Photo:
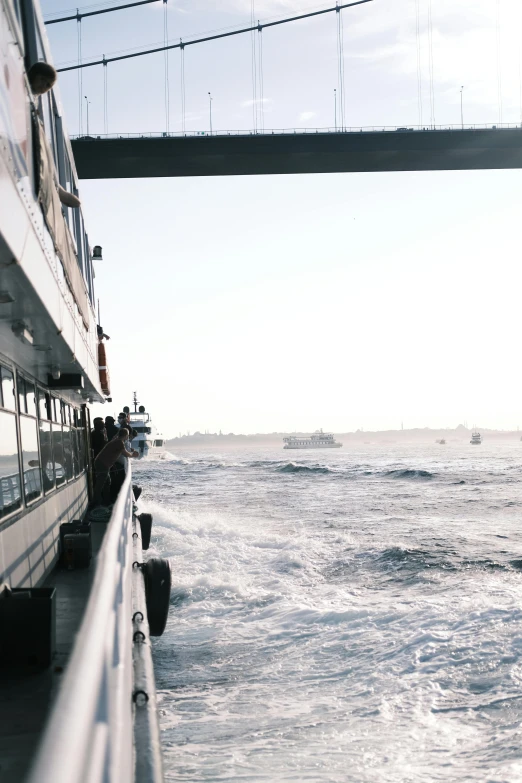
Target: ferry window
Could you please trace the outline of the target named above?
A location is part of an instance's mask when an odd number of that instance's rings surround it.
[[[1,367],[0,370],[1,374],[2,396],[2,403],[4,408],[15,411],[14,380],[13,373],[5,367]]]
[[[68,428],[64,427],[62,435],[63,443],[63,450],[64,460],[63,465],[65,473],[65,477],[67,481],[71,480],[74,476],[73,457],[73,432]]]
[[[51,397],[51,414],[53,422],[61,423],[60,400],[54,397]]]
[[[42,420],[47,420],[51,419],[50,410],[50,396],[42,390],[38,388],[38,400],[39,418]]]
[[[32,416],[37,416],[36,400],[35,389],[34,384],[26,379],[25,382],[25,387],[26,409],[28,414]]]
[[[35,419],[24,416],[20,416],[20,423],[22,451],[23,478],[25,501],[29,503],[41,496],[42,491],[40,469],[40,462],[38,450],[37,423]]]
[[[40,431],[40,447],[43,487],[46,494],[54,489],[55,484],[54,471],[54,461],[52,443],[52,439],[51,424],[46,421],[40,421],[39,429]]]
[[[71,436],[72,453],[73,461],[73,465],[74,475],[77,476],[80,474],[79,460],[78,441],[78,433],[75,429],[71,429]]]
[[[16,15],[18,22],[20,24],[20,28],[22,25],[22,12],[20,2],[19,0],[13,0],[13,4]]]
[[[52,429],[52,437],[54,461],[56,485],[59,486],[65,483],[66,478],[65,462],[63,440],[63,434],[60,425],[55,425]]]
[[[0,518],[20,508],[22,503],[20,484],[19,463],[16,416],[0,409]]]
[[[85,469],[85,439],[83,430],[77,430],[78,448],[79,465],[79,469],[80,473]]]
[[[18,395],[19,413],[26,413],[25,390],[25,381],[21,376],[17,374],[17,385]]]

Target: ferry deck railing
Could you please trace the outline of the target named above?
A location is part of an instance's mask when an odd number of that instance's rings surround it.
[[[78,636],[29,779],[29,783],[127,783],[134,780],[133,735],[133,701],[132,622],[133,532],[131,471],[129,467],[98,555],[93,585]]]

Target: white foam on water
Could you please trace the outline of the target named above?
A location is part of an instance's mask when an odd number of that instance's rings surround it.
[[[438,455],[436,469],[429,459],[376,454],[375,473],[400,468],[437,473],[438,481],[419,481],[415,472],[405,493],[403,481],[361,476],[356,481],[338,482],[342,459],[336,455],[335,474],[279,473],[266,464],[247,469],[257,456],[238,452],[225,461],[227,471],[204,469],[188,478],[181,465],[164,464],[147,493],[147,508],[154,516],[154,550],[171,559],[174,586],[166,634],[154,644],[167,780],[336,781],[403,783],[410,781],[514,781],[520,775],[522,708],[522,573],[514,561],[522,555],[522,540],[517,517],[492,508],[491,497],[502,509],[518,495],[518,484],[479,488],[479,510],[469,514],[470,484],[456,486],[445,481],[446,474],[460,476],[462,458],[446,467]],[[464,476],[469,483],[491,469],[486,459]],[[503,482],[502,455],[495,455],[495,467]],[[186,494],[174,497],[176,481],[183,481]],[[359,461],[371,467],[371,455],[364,454]]]

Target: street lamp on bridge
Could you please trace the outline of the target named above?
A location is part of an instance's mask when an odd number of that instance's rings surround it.
[[[461,86],[460,92],[461,112],[461,128],[464,129],[464,125],[463,106],[463,94],[464,86]]]
[[[333,91],[334,93],[334,115],[335,131],[337,131],[337,92],[335,87]]]
[[[208,92],[209,100],[209,111],[210,131],[210,135],[212,135],[212,99],[211,92]]]
[[[87,96],[84,96],[84,97],[86,101],[86,112],[87,132],[87,136],[89,136],[89,106],[91,102],[88,100]]]

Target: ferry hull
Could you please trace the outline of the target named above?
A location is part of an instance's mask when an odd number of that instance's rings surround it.
[[[315,445],[314,444],[294,446],[295,445],[285,445],[283,448],[287,450],[307,450],[311,449],[315,450],[322,449],[328,449],[341,448],[343,444],[337,443],[333,444],[329,444]]]

